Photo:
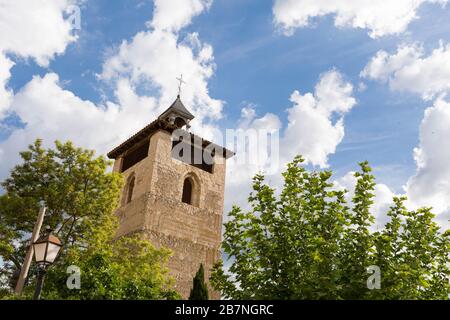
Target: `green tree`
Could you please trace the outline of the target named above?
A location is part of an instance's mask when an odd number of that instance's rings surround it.
[[[111,163],[102,156],[94,158],[94,152],[74,147],[72,143],[55,142],[55,149],[43,149],[41,140],[37,140],[27,151],[19,153],[24,161],[12,170],[10,177],[1,184],[7,193],[0,197],[0,256],[3,261],[0,278],[3,284],[9,284],[12,289],[15,285],[14,275],[20,269],[39,207],[43,203],[47,208],[44,223],[52,228],[64,244],[63,254],[49,271],[43,294],[43,298],[74,299],[120,299],[124,298],[145,299],[173,298],[178,296],[171,289],[171,281],[164,266],[170,253],[164,249],[157,250],[147,241],[134,236],[113,239],[117,228],[117,219],[112,213],[117,206],[122,180],[121,174],[106,171]],[[83,284],[81,290],[68,290],[66,283],[67,277],[66,268],[71,265],[80,267]],[[33,284],[35,274],[31,268],[28,283]]]
[[[89,224],[95,224],[103,216],[111,213],[117,205],[118,197],[122,182],[121,176],[116,173],[107,173],[106,169],[111,163],[102,156],[96,158],[93,151],[74,147],[71,142],[62,143],[55,141],[55,149],[43,149],[41,140],[37,140],[25,151],[20,153],[23,162],[15,167],[11,172],[10,177],[3,182],[2,186],[6,192],[0,198],[0,255],[4,262],[3,275],[10,278],[21,267],[32,229],[36,220],[37,213],[41,204],[45,205],[47,209],[45,224],[51,227],[67,247],[77,242],[84,242],[83,237]]]
[[[198,271],[193,279],[193,288],[192,288],[190,293],[189,300],[208,300],[209,298],[207,286],[205,282],[204,275],[204,269],[203,264],[201,264]]]
[[[367,289],[367,267],[374,264],[372,260],[374,251],[373,237],[368,228],[375,222],[374,218],[370,212],[370,208],[373,203],[375,182],[375,179],[367,162],[360,163],[361,172],[356,172],[355,176],[357,180],[352,201],[352,207],[347,226],[351,226],[344,230],[344,237],[345,241],[341,241],[340,254],[338,267],[341,273],[341,279],[340,283],[342,286],[341,297],[347,299],[364,299],[369,292]]]
[[[150,242],[135,235],[118,238],[114,238],[117,228],[117,218],[112,215],[103,217],[102,222],[90,228],[87,234],[88,239],[86,246],[76,244],[65,250],[56,263],[47,271],[45,284],[42,293],[42,299],[87,300],[119,300],[130,299],[134,300],[179,299],[180,295],[172,289],[173,281],[166,266],[170,253],[168,249],[155,249]],[[26,288],[21,299],[32,299],[34,288],[34,284]],[[80,272],[76,275],[79,280],[79,287],[74,287],[77,280],[71,279],[69,275],[73,276],[74,267]],[[14,299],[19,298],[8,294],[5,298]],[[73,284],[70,288],[66,283]]]
[[[375,262],[383,271],[383,283],[380,290],[370,292],[374,298],[403,299],[447,299],[450,291],[449,281],[450,271],[449,261],[450,243],[450,232],[441,233],[438,226],[433,220],[434,216],[429,208],[421,208],[415,211],[408,211],[404,204],[406,197],[396,197],[388,213],[390,220],[383,230],[374,234],[376,246]]]
[[[425,208],[409,212],[403,205],[404,198],[394,198],[394,204],[388,213],[391,220],[382,231],[372,232],[374,219],[369,210],[373,203],[375,182],[368,163],[360,163],[361,170],[355,174],[357,182],[350,204],[345,201],[350,198],[348,190],[338,190],[331,181],[332,172],[307,171],[302,165],[303,159],[297,156],[283,174],[284,182],[281,192],[277,195],[274,189],[264,182],[264,176],[257,174],[253,180],[253,190],[249,198],[250,210],[246,212],[235,205],[229,215],[230,219],[225,225],[223,250],[229,257],[230,265],[226,273],[221,262],[215,266],[211,280],[213,287],[221,292],[226,298],[241,299],[444,299],[449,291],[449,232],[441,233],[435,223],[430,209]],[[381,289],[370,290],[366,284],[370,275],[366,269],[374,264],[381,268]]]
[[[144,300],[179,299],[179,294],[172,289],[173,281],[166,266],[170,253],[168,249],[155,249],[150,242],[135,235],[114,239],[117,227],[117,220],[114,216],[104,217],[104,223],[93,228],[89,234],[91,238],[87,243],[87,247],[81,246],[73,246],[68,250],[55,267],[49,270],[43,291],[43,299],[103,300],[120,299]],[[80,271],[80,289],[68,288],[66,284],[68,277],[67,271],[69,266],[76,266]]]
[[[390,218],[390,220],[382,231],[378,231],[374,233],[374,239],[375,251],[374,264],[380,267],[380,270],[383,270],[383,282],[380,290],[372,291],[372,298],[387,299],[401,299],[400,290],[401,281],[398,281],[397,274],[401,269],[401,262],[402,242],[400,236],[402,229],[402,217],[407,215],[408,211],[404,205],[405,197],[394,197],[393,201],[394,203],[390,208],[386,215]]]

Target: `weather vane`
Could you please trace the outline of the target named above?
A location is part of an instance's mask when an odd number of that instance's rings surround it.
[[[183,76],[181,73],[180,77],[175,78],[179,81],[178,90],[178,96],[180,96],[181,92],[181,90],[182,84],[186,84],[187,83],[183,80]]]

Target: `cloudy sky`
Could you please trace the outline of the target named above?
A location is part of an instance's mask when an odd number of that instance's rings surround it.
[[[18,152],[39,137],[49,146],[55,139],[70,140],[103,154],[151,121],[172,102],[178,92],[176,78],[181,72],[186,82],[182,93],[183,102],[196,116],[192,129],[205,133],[232,128],[263,128],[280,132],[280,165],[297,154],[303,154],[310,168],[319,169],[329,168],[335,172],[337,185],[349,188],[355,183],[352,174],[360,161],[369,160],[377,177],[375,214],[380,222],[393,194],[407,194],[410,207],[433,206],[439,222],[444,226],[450,215],[450,95],[450,10],[447,0],[342,0],[338,1],[316,0],[130,0],[126,1],[28,0],[0,0],[0,179],[5,178],[18,159]],[[230,164],[227,178],[226,209],[233,203],[244,204],[253,168]],[[276,185],[279,181],[276,173],[267,178]]]

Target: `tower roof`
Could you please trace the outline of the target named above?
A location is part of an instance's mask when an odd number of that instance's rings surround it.
[[[164,111],[158,118],[159,119],[164,119],[168,117],[172,114],[175,114],[184,118],[188,120],[192,120],[194,117],[186,107],[185,107],[180,98],[179,94],[176,99],[169,108]]]
[[[115,159],[141,141],[150,137],[154,133],[159,130],[164,130],[170,132],[185,125],[188,126],[188,122],[194,118],[194,114],[193,116],[182,103],[179,94],[176,99],[169,108],[164,111],[159,117],[139,131],[108,153],[107,156],[112,159]],[[226,158],[232,157],[235,153],[223,147],[223,156]],[[203,146],[206,146],[211,144],[215,146],[220,147],[209,141],[202,138]],[[174,121],[177,117],[182,119],[181,123]],[[191,137],[196,135],[190,133]]]

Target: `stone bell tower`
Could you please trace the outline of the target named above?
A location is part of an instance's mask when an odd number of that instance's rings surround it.
[[[162,246],[171,249],[173,254],[169,261],[169,268],[176,281],[176,289],[184,298],[188,298],[192,285],[192,280],[202,262],[205,268],[205,278],[209,279],[211,269],[220,257],[221,234],[224,194],[226,159],[234,155],[234,153],[201,138],[187,131],[190,122],[194,117],[185,107],[178,96],[172,105],[155,120],[108,153],[108,157],[115,160],[113,170],[123,174],[125,181],[121,196],[120,205],[116,212],[120,222],[118,236],[140,233],[158,247]],[[210,297],[219,300],[219,294],[210,288]],[[207,150],[211,156],[193,157]],[[174,138],[181,133],[182,137]]]

